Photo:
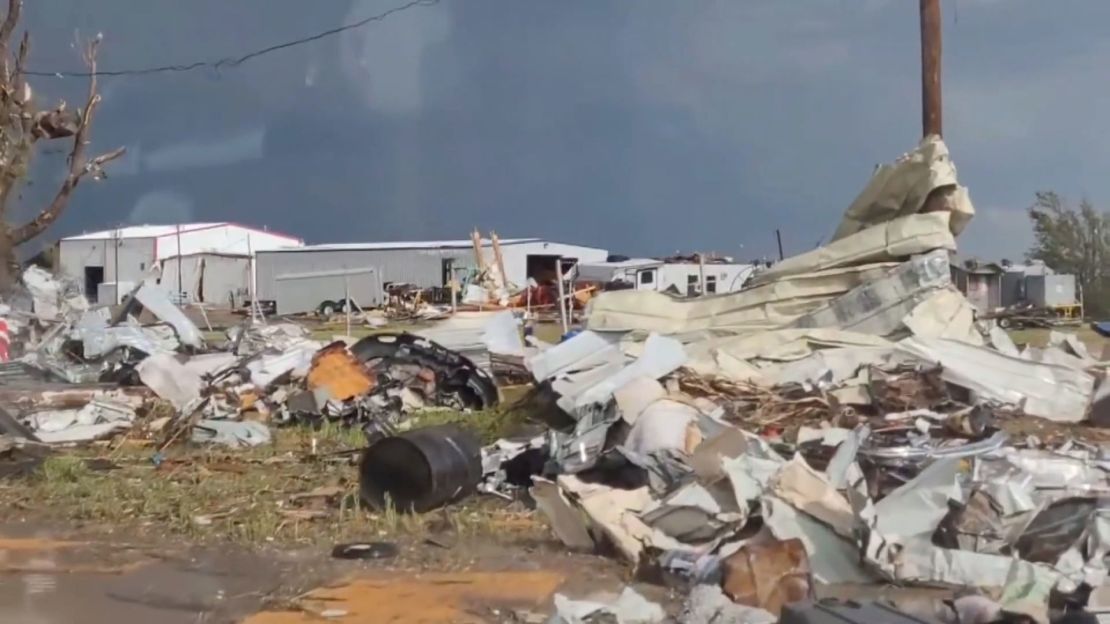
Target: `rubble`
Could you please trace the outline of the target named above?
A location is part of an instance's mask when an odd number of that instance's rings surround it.
[[[978,321],[971,306],[950,282],[949,252],[974,211],[941,142],[932,137],[898,163],[880,170],[849,210],[832,243],[764,270],[738,293],[683,301],[656,293],[626,290],[600,293],[589,305],[586,331],[526,361],[537,381],[567,417],[552,424],[551,461],[531,489],[558,537],[574,549],[611,547],[639,568],[655,564],[686,579],[708,601],[717,590],[698,588],[711,583],[736,603],[797,619],[785,606],[813,597],[815,585],[892,583],[984,592],[996,600],[981,612],[1019,614],[1042,623],[1050,619],[1050,598],[1102,585],[1107,573],[1100,501],[1110,485],[1100,451],[1012,438],[998,427],[1011,418],[1037,418],[1069,426],[1099,417],[1107,370],[1074,337],[1054,336],[1046,349],[1020,351],[1000,328]]]
[[[803,621],[851,608],[896,621],[912,617],[871,603],[835,605],[812,600],[845,585],[926,587],[950,592],[949,615],[985,620],[1003,613],[1048,623],[1061,600],[1080,607],[1106,581],[1110,548],[1110,455],[1087,440],[1066,437],[1110,422],[1108,367],[1074,337],[1054,334],[1046,347],[1020,349],[1000,327],[979,317],[951,282],[949,254],[974,211],[942,141],[933,137],[892,165],[880,168],[847,211],[831,243],[763,270],[740,292],[682,299],[651,291],[607,290],[589,300],[584,331],[565,333],[559,344],[525,343],[499,259],[464,289],[461,300],[493,305],[493,311],[432,312],[415,296],[367,318],[446,316],[413,333],[384,332],[322,344],[297,324],[249,324],[229,330],[225,345],[212,344],[160,290],[142,283],[115,316],[82,303],[67,286],[36,270],[24,277],[35,304],[25,319],[37,332],[18,368],[0,368],[0,385],[35,371],[81,388],[97,383],[141,385],[171,407],[163,438],[235,448],[268,444],[275,426],[338,424],[363,430],[368,443],[359,463],[360,498],[373,511],[426,512],[480,493],[532,503],[567,549],[614,553],[641,574],[653,574],[687,595],[685,621]],[[6,435],[53,444],[87,441],[129,430],[144,414],[144,403],[91,395],[78,405],[22,407],[0,422]],[[516,378],[530,376],[527,412],[545,427],[482,448],[472,433],[454,425],[411,429],[412,416],[428,408],[475,412],[499,405],[498,379]],[[555,622],[658,622],[665,611],[629,589],[620,595],[579,602],[557,595]],[[1012,422],[1036,420],[1061,433],[1049,441],[1010,431]],[[317,518],[313,509],[287,509],[290,519]],[[137,305],[160,320],[140,324]]]

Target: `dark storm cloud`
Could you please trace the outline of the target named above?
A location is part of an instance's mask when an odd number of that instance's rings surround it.
[[[599,244],[636,254],[709,248],[751,257],[773,251],[773,229],[782,228],[788,251],[802,251],[825,237],[875,165],[913,146],[919,131],[917,4],[900,0],[560,0],[445,0],[436,7],[419,7],[340,36],[264,56],[236,68],[105,79],[95,146],[127,145],[132,152],[103,185],[83,185],[56,234],[136,221],[232,219],[297,233],[312,241],[463,238],[471,227]],[[1020,211],[1037,187],[1107,198],[1106,83],[1101,77],[1110,46],[1098,33],[1110,14],[1107,3],[962,0],[946,4],[946,130],[958,167],[981,213],[961,244],[983,255],[1017,255],[1029,239]],[[401,0],[146,0],[36,0],[27,6],[36,69],[78,69],[73,33],[105,35],[103,69],[182,63],[231,56],[384,12]],[[29,209],[49,191],[59,155],[43,158],[25,198]],[[34,84],[40,94],[80,100],[81,80],[43,78]]]

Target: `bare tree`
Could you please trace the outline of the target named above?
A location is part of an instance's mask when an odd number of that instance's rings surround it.
[[[1088,309],[1095,312],[1110,312],[1110,213],[1098,211],[1087,199],[1082,200],[1077,208],[1070,206],[1055,192],[1037,192],[1035,202],[1028,212],[1033,222],[1035,243],[1027,254],[1028,259],[1039,260],[1058,272],[1074,274],[1084,294]]]
[[[18,48],[13,55],[13,39],[21,16],[22,0],[8,0],[8,9],[0,28],[0,167],[0,292],[13,284],[17,273],[16,248],[40,235],[62,215],[75,189],[85,176],[90,175],[95,179],[102,178],[102,165],[123,155],[123,147],[89,158],[87,154],[91,129],[100,99],[96,77],[99,36],[84,45],[83,56],[90,75],[86,99],[83,107],[69,111],[64,100],[48,111],[37,108],[27,74],[27,60],[30,50],[30,37],[25,31],[19,40]],[[55,140],[69,142],[66,174],[50,202],[26,223],[14,223],[11,213],[13,192],[23,183],[40,142]]]

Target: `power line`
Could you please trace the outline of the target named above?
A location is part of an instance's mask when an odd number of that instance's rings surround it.
[[[382,21],[395,14],[420,6],[432,6],[438,4],[441,0],[413,0],[406,4],[395,7],[384,12],[361,20],[301,38],[273,45],[250,52],[238,57],[227,57],[213,61],[201,61],[185,64],[159,66],[134,69],[112,70],[99,70],[95,72],[47,71],[26,71],[25,74],[30,76],[61,77],[122,76],[144,75],[175,72],[186,72],[204,68],[220,69],[236,67],[252,59],[274,52],[310,43],[348,31],[360,28],[374,22]]]

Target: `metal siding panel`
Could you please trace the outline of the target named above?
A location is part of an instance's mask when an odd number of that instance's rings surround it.
[[[1046,290],[1045,276],[1028,276],[1026,279],[1026,291],[1027,299],[1036,306],[1044,307],[1047,305],[1045,296]]]
[[[246,300],[249,293],[249,258],[209,255],[205,255],[204,286],[204,302],[222,305],[233,303],[237,305]]]
[[[100,240],[82,240],[66,241],[62,240],[60,246],[59,270],[63,276],[76,280],[84,286],[84,269],[89,266],[105,266],[104,253],[104,246]]]

